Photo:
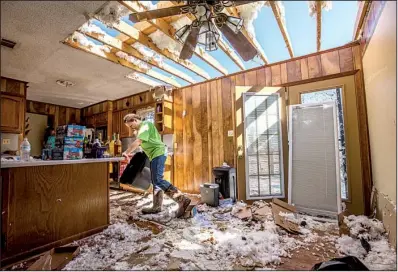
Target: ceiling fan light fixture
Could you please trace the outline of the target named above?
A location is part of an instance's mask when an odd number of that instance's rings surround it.
[[[206,51],[213,51],[218,49],[217,44],[220,37],[220,35],[216,28],[212,22],[213,21],[207,21],[202,23],[201,28],[199,34],[198,43],[202,45],[204,45]]]
[[[185,25],[176,31],[175,36],[176,40],[177,40],[182,43],[184,43],[186,39],[190,32],[191,26],[192,25]]]
[[[243,26],[243,19],[236,17],[232,16],[228,16],[227,19],[226,24],[236,33],[238,33],[241,29]]]

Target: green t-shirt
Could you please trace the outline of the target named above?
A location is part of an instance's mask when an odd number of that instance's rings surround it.
[[[155,127],[151,122],[147,121],[143,121],[140,126],[138,133],[137,138],[141,140],[142,142],[141,146],[146,155],[149,157],[150,161],[151,161],[155,158],[160,156],[165,155],[165,145],[162,141],[159,133]]]

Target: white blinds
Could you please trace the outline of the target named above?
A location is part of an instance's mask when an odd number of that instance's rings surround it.
[[[246,177],[247,199],[259,199],[283,195],[283,167],[280,122],[279,95],[275,94],[270,95],[250,93],[243,94],[244,104],[244,111],[246,163]]]
[[[290,107],[289,130],[289,202],[292,203],[300,210],[315,214],[335,216],[340,210],[340,182],[337,155],[338,157],[335,103],[326,103],[328,104],[295,105]]]

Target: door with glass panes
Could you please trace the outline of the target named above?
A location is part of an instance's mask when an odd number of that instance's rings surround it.
[[[269,199],[275,197],[283,199],[287,198],[287,163],[288,155],[285,94],[285,88],[277,87],[237,86],[235,95],[236,119],[237,168],[238,194],[238,199],[243,200]]]

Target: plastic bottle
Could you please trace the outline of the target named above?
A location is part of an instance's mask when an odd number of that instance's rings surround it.
[[[31,146],[27,138],[25,137],[22,143],[21,142],[20,151],[21,160],[24,161],[28,161],[30,160],[30,156]]]

